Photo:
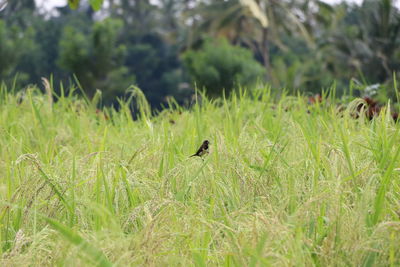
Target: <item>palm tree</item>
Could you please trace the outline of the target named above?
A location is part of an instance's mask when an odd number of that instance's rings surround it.
[[[317,1],[296,1],[266,0],[216,0],[212,2],[204,1],[194,10],[193,14],[198,17],[196,26],[197,40],[204,37],[200,34],[204,32],[217,37],[223,37],[235,44],[241,44],[251,49],[263,64],[267,71],[268,78],[275,84],[274,78],[271,74],[270,51],[270,47],[271,43],[283,50],[287,49],[279,37],[281,30],[292,33],[299,33],[306,40],[309,45],[313,46],[313,40],[305,24],[305,20],[302,11],[303,7],[313,3],[316,8],[323,2]]]
[[[400,68],[398,49],[400,46],[400,13],[392,0],[378,0],[380,1],[365,0],[361,6],[345,6],[347,15],[334,31],[329,47],[327,49],[328,53],[334,56],[326,60],[337,66],[343,65],[337,71],[340,76],[344,75],[343,70],[347,73],[346,77],[353,76],[357,76],[361,73],[365,77],[371,82],[377,82],[382,83],[391,79],[394,71]]]

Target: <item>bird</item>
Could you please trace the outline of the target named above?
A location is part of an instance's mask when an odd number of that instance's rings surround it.
[[[191,157],[197,156],[201,158],[205,155],[209,153],[209,146],[210,142],[208,140],[204,140],[202,144],[199,148],[196,153],[190,156]]]

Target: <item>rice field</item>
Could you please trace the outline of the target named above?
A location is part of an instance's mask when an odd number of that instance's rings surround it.
[[[211,101],[199,93],[190,107],[182,107],[171,100],[169,106],[157,115],[151,114],[149,106],[140,90],[134,87],[128,99],[121,101],[119,110],[110,108],[98,109],[99,93],[91,101],[72,92],[51,96],[32,87],[23,94],[14,94],[2,86],[0,92],[0,266],[400,266],[400,125],[390,117],[390,103],[370,122],[361,111],[356,120],[354,114],[362,100],[358,99],[339,109],[333,90],[323,95],[321,103],[307,104],[307,97],[273,93],[268,87],[256,88],[249,93],[240,92],[226,98]],[[195,157],[189,158],[206,138],[210,143],[210,154],[202,159]]]

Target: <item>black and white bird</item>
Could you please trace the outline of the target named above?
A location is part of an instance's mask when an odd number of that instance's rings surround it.
[[[197,156],[201,158],[205,155],[209,153],[209,146],[210,142],[207,140],[205,140],[199,148],[196,153],[190,156],[191,157]]]

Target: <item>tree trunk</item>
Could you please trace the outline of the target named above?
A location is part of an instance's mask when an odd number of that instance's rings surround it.
[[[277,82],[275,78],[274,78],[272,74],[272,70],[270,61],[269,46],[268,32],[268,28],[263,28],[262,34],[261,47],[261,55],[263,60],[263,64],[266,70],[266,78],[271,82],[273,86],[277,86]]]

